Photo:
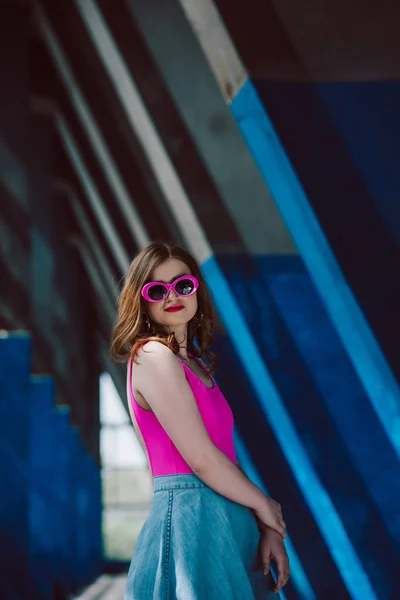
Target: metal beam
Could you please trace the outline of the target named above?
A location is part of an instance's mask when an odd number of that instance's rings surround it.
[[[51,55],[62,80],[71,102],[81,122],[84,131],[100,164],[112,190],[129,229],[136,244],[140,248],[146,245],[150,242],[149,236],[115,162],[109,150],[99,127],[82,93],[75,77],[48,18],[41,4],[38,1],[35,5],[35,13],[39,29]]]

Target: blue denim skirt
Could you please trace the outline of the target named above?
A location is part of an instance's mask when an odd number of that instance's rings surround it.
[[[280,599],[272,591],[274,583],[271,574],[263,576],[258,556],[259,531],[253,513],[249,508],[234,502],[215,492],[194,474],[180,474],[154,477],[154,491],[149,514],[139,534],[133,554],[127,579],[124,600],[255,600]]]

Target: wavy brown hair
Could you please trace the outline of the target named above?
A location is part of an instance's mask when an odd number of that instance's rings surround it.
[[[213,320],[211,300],[207,287],[195,259],[185,250],[179,247],[162,242],[153,242],[138,253],[132,262],[124,279],[118,302],[118,314],[112,333],[110,351],[111,357],[117,362],[125,362],[132,358],[136,360],[138,351],[147,341],[156,340],[166,345],[176,354],[179,350],[179,345],[175,337],[174,332],[168,333],[163,326],[153,322],[150,317],[146,323],[146,302],[141,295],[141,291],[144,285],[152,280],[152,275],[155,269],[169,258],[174,258],[183,262],[189,267],[190,271],[199,281],[199,287],[197,291],[198,308],[195,315],[188,324],[187,352],[203,360],[212,375],[216,369],[216,356],[210,349],[213,332]]]

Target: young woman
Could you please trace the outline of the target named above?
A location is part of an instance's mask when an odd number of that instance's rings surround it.
[[[192,256],[183,249],[163,243],[153,243],[140,252],[132,262],[120,294],[118,316],[112,335],[111,354],[115,360],[128,361],[127,391],[129,408],[134,427],[147,455],[153,478],[154,490],[150,512],[140,532],[133,554],[126,585],[125,600],[266,600],[285,585],[290,574],[283,542],[286,527],[279,504],[267,496],[245,476],[237,464],[233,439],[234,419],[228,403],[212,376],[215,371],[215,356],[210,350],[213,329],[210,297],[198,266]],[[276,586],[269,571],[270,557],[277,561],[279,579]]]

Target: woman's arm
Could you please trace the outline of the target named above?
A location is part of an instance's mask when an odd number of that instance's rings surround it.
[[[273,560],[275,562],[278,576],[278,581],[275,585],[274,590],[275,594],[286,585],[290,576],[289,558],[283,541],[281,536],[277,534],[274,530],[267,526],[259,520],[256,514],[254,514],[260,534],[259,552],[262,568],[264,575],[268,574],[270,570],[270,561]],[[237,466],[241,471],[246,477],[248,477],[237,461]]]
[[[252,513],[253,512],[260,534],[265,532],[265,530],[270,529],[258,518],[253,509]],[[238,462],[237,461],[236,465],[244,475],[248,478],[247,475]]]
[[[250,481],[247,477],[230,459],[213,444],[204,425],[191,389],[187,381],[182,367],[170,349],[158,342],[154,341],[146,343],[145,351],[141,350],[138,356],[139,364],[134,365],[135,386],[145,398],[162,426],[184,459],[196,475],[215,491],[233,501],[265,514],[270,525],[280,533],[284,534],[284,530],[276,513],[275,503],[264,494],[262,490]]]

